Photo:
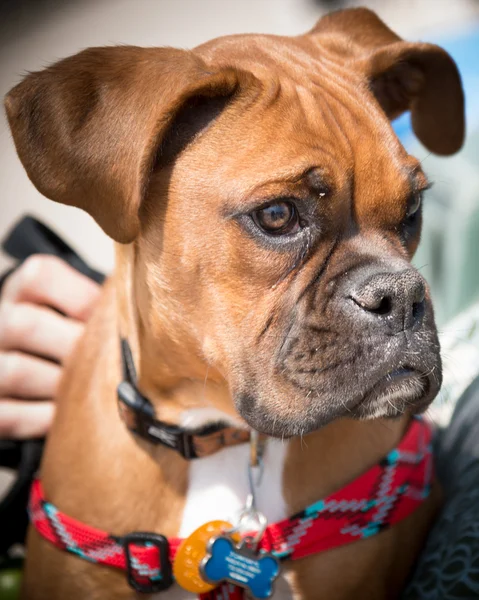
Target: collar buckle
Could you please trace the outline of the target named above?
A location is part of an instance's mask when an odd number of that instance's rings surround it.
[[[132,384],[127,381],[122,381],[117,387],[118,406],[120,414],[128,429],[144,436],[146,432],[146,420],[150,420],[153,415],[153,411],[150,403],[138,393]]]
[[[166,537],[161,535],[147,532],[134,532],[122,537],[121,541],[124,548],[127,577],[128,582],[131,587],[138,592],[143,593],[156,593],[166,590],[172,586],[173,582],[173,578],[172,569],[169,557],[169,543]],[[158,552],[158,560],[157,565],[151,565],[141,559],[141,551],[147,549],[151,551],[152,546],[156,548]]]
[[[198,457],[196,452],[194,440],[192,435],[186,431],[183,431],[178,439],[178,450],[181,455],[187,460],[193,459]]]

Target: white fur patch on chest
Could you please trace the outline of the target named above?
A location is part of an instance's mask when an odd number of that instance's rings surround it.
[[[250,449],[248,444],[241,445],[226,448],[210,456],[191,461],[189,471],[189,484],[181,528],[179,534],[181,538],[187,536],[207,521],[219,519],[233,521],[244,506],[249,490],[247,473]],[[264,456],[264,470],[262,480],[256,491],[257,508],[265,515],[269,522],[280,520],[287,516],[282,490],[283,468],[287,444],[277,440],[268,440]],[[211,422],[211,409],[204,409],[204,414],[200,415],[202,408],[194,411],[186,411],[181,422],[189,427],[203,425],[207,419]],[[238,426],[232,420],[220,412],[216,418],[221,414],[223,420]],[[199,422],[201,416],[206,420]]]
[[[247,471],[249,455],[249,446],[244,444],[222,450],[211,456],[192,462],[190,466],[188,491],[179,536],[184,537],[190,535],[194,530],[206,522],[218,519],[234,522],[235,518],[244,507],[249,490]],[[269,441],[264,458],[264,471],[261,484],[256,491],[257,508],[265,515],[269,522],[276,521],[286,517],[286,508],[282,492],[282,477],[285,446],[276,441]]]
[[[186,537],[199,527],[208,521],[221,519],[235,524],[235,518],[244,507],[249,490],[247,470],[249,457],[249,444],[243,444],[226,448],[211,456],[191,461],[189,471],[189,484],[179,537]],[[277,440],[268,440],[264,456],[264,470],[262,480],[256,491],[256,503],[258,510],[262,512],[271,523],[287,517],[287,510],[282,491],[283,467],[288,443]],[[198,409],[183,413],[182,425],[197,427],[212,421],[212,409]],[[176,585],[160,597],[166,600],[188,600],[197,597],[186,592]],[[275,586],[274,598],[286,600],[292,597],[287,581],[281,575]],[[223,420],[238,425],[225,415],[214,410],[215,420]]]

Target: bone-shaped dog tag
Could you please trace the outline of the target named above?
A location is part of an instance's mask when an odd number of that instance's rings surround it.
[[[255,600],[263,600],[269,598],[273,591],[273,583],[279,573],[279,563],[275,557],[266,553],[257,553],[244,543],[237,546],[230,537],[223,535],[211,539],[208,545],[207,553],[200,566],[200,570],[205,580],[213,584],[218,584],[225,580],[247,590]]]

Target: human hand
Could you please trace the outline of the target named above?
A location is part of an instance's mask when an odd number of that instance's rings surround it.
[[[44,436],[49,429],[54,413],[54,401],[63,366],[84,329],[84,325],[99,297],[100,286],[81,274],[57,257],[45,255],[33,255],[8,277],[4,284],[0,298],[0,438],[15,438],[20,439]]]

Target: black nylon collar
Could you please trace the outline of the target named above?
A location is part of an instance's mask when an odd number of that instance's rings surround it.
[[[137,389],[137,377],[130,347],[126,339],[121,338],[121,354],[123,378],[118,387],[117,392],[120,415],[129,430],[151,443],[164,446],[176,451],[187,460],[198,458],[210,455],[224,447],[249,442],[250,435],[248,431],[234,428],[222,422],[213,424],[194,430],[186,429],[180,426],[166,423],[155,418],[153,404]]]

